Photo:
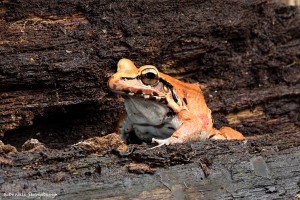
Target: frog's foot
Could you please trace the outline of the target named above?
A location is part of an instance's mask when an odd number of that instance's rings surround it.
[[[229,127],[223,127],[219,130],[213,129],[209,138],[216,140],[245,140],[245,137],[239,132]]]
[[[156,143],[159,144],[149,149],[152,149],[160,147],[164,145],[167,145],[179,143],[183,143],[184,142],[180,139],[176,137],[168,137],[170,138],[162,139],[158,139],[152,138],[152,143]]]

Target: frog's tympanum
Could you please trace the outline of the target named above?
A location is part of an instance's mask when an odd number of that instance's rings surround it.
[[[110,77],[108,84],[109,88],[114,92],[122,95],[124,99],[126,111],[119,121],[118,130],[123,140],[127,141],[131,134],[135,134],[136,137],[142,141],[158,143],[159,146],[185,142],[194,140],[215,139],[244,139],[244,136],[239,132],[228,127],[224,127],[219,130],[213,128],[213,122],[211,114],[211,110],[207,107],[205,100],[199,85],[186,83],[167,75],[159,72],[157,68],[151,65],[147,65],[137,68],[131,60],[126,59],[122,59],[117,64],[118,68],[116,73]]]

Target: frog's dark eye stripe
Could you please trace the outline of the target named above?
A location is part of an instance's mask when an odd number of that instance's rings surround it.
[[[179,100],[178,96],[176,94],[173,90],[172,88],[171,90],[172,96],[175,102],[177,103]]]
[[[170,89],[173,89],[173,87],[170,83],[165,80],[161,78],[158,80],[161,82]]]
[[[175,92],[174,93],[173,87],[170,83],[165,80],[161,78],[159,79],[160,81],[161,82],[167,87],[170,89],[172,96],[172,97],[176,103],[180,100],[179,99]]]

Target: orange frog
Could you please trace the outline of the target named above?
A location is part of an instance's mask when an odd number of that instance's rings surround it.
[[[126,112],[121,118],[117,127],[122,139],[126,141],[131,134],[135,134],[137,138],[144,142],[149,142],[158,143],[158,146],[185,142],[194,140],[215,139],[236,139],[240,140],[245,139],[241,133],[228,127],[224,127],[219,130],[213,128],[213,122],[210,109],[207,106],[201,90],[197,84],[193,84],[185,83],[172,77],[158,71],[157,68],[151,65],[147,65],[137,68],[131,60],[126,59],[122,59],[117,63],[118,68],[116,73],[110,77],[108,84],[111,91],[122,95],[124,99]]]

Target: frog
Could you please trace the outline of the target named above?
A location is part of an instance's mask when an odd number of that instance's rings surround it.
[[[130,59],[122,58],[117,62],[117,72],[110,77],[108,81],[108,88],[113,92],[120,95],[124,98],[125,110],[117,123],[116,130],[126,143],[132,134],[141,141],[147,143],[156,143],[158,147],[164,145],[171,145],[181,143],[185,143],[190,141],[211,139],[216,140],[245,140],[243,134],[229,127],[223,127],[218,130],[213,127],[213,122],[212,113],[207,105],[202,91],[198,83],[187,83],[161,72],[154,65],[144,65],[138,68]]]

